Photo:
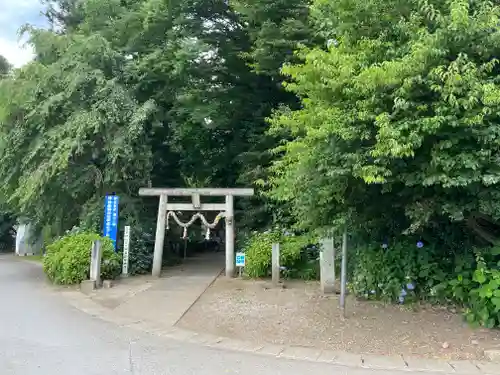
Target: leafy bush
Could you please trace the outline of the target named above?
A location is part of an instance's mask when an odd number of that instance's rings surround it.
[[[246,256],[245,273],[251,277],[264,277],[269,275],[271,266],[272,244],[278,242],[280,237],[278,232],[273,232],[259,233],[255,232],[248,237],[244,251]]]
[[[291,244],[293,249],[295,247],[300,247],[300,252],[298,257],[294,259],[293,264],[286,266],[286,265],[282,268],[283,276],[292,279],[315,280],[320,279],[319,250],[319,244],[307,244],[303,247],[304,242],[309,242],[308,238],[295,237],[294,239],[299,239],[298,241]]]
[[[472,282],[466,282],[467,280],[459,275],[458,279],[460,280],[466,292],[469,285],[468,296],[466,303],[465,315],[468,323],[480,325],[490,328],[500,325],[500,288],[500,270],[497,269],[498,263],[493,266],[487,263],[482,255],[477,254],[477,266],[472,276]]]
[[[500,264],[500,247],[496,246],[491,248],[474,250],[474,256],[470,255],[464,255],[456,259],[455,277],[440,284],[434,288],[434,293],[446,300],[457,304],[464,307],[464,314],[468,322],[473,325],[480,325],[490,328],[500,326],[500,270],[497,269]]]
[[[435,302],[458,305],[463,308],[466,321],[472,325],[491,328],[500,326],[500,250],[500,246],[472,250],[462,249],[461,253],[449,257],[444,250],[428,245],[417,247],[414,242],[402,241],[394,245],[384,247],[379,244],[357,247],[351,257],[351,282],[350,287],[356,296],[368,299],[377,299],[394,302],[398,301],[402,303],[410,300],[423,299]]]
[[[404,302],[413,299],[430,297],[432,288],[444,281],[446,277],[443,267],[448,260],[437,257],[436,251],[431,245],[425,245],[421,242],[413,242],[406,241],[393,244],[373,244],[357,247],[353,255],[350,288],[356,296],[368,299],[375,299]]]
[[[58,284],[75,284],[80,282],[89,278],[91,254],[91,247],[94,240],[101,240],[102,252],[101,277],[104,279],[114,279],[121,273],[121,259],[120,255],[114,252],[113,245],[110,239],[106,238],[94,233],[79,233],[77,234],[69,234],[59,239],[47,247],[46,255],[43,260],[43,268],[49,279]]]
[[[284,275],[288,277],[297,277],[306,279],[317,278],[318,272],[317,257],[313,247],[308,245],[314,242],[311,236],[305,235],[299,236],[289,235],[276,231],[271,231],[263,233],[253,232],[247,239],[245,248],[246,260],[245,273],[251,277],[268,277],[271,273],[272,243],[280,243],[280,265],[285,270]]]
[[[130,244],[129,263],[129,272],[131,275],[140,274],[144,274],[150,272],[152,268],[154,251],[154,235],[151,233],[140,228],[132,227]]]

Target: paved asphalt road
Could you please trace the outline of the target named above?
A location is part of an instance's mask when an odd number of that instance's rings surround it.
[[[300,375],[305,374],[338,375],[401,375],[410,373],[353,369],[325,364],[279,359],[271,357],[212,349],[156,337],[133,330],[124,329],[86,314],[68,305],[61,295],[54,291],[45,281],[40,267],[29,262],[8,256],[0,256],[0,293],[4,302],[0,309],[0,375],[112,375],[116,374],[215,375],[235,374],[250,375]]]

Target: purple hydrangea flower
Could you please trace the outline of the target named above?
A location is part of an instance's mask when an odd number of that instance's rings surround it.
[[[417,245],[418,248],[422,248],[424,245],[425,244],[421,241],[418,241],[416,245]]]
[[[407,289],[412,291],[413,290],[415,289],[415,285],[412,283],[408,283],[406,286]]]
[[[404,297],[403,298],[407,296],[407,293],[405,289],[402,289],[400,293],[400,297]]]

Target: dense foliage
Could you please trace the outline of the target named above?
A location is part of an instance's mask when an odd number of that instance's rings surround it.
[[[133,227],[134,228],[131,232],[131,239],[129,257],[129,273],[132,275],[149,273],[152,269],[153,259],[153,253],[151,250],[154,246],[154,235],[152,231],[147,231],[140,227],[139,228]]]
[[[435,288],[444,282],[452,269],[453,260],[441,253],[432,245],[425,245],[422,241],[404,242],[359,245],[352,256],[352,267],[351,288],[356,296],[367,299],[379,299],[389,302],[407,302],[413,298],[418,297],[430,300],[435,300]]]
[[[468,322],[474,325],[479,325],[491,328],[496,326],[500,326],[500,273],[498,269],[498,265],[500,261],[500,248],[497,246],[484,249],[475,249],[472,253],[467,253],[458,257],[455,262],[456,266],[454,272],[450,273],[445,281],[434,288],[433,293],[440,298],[444,298],[463,307],[465,316]],[[451,273],[455,277],[449,277]]]
[[[499,105],[498,76],[499,6],[487,1],[422,2],[394,0],[384,2],[366,1],[315,2],[314,19],[329,27],[322,29],[331,41],[329,48],[302,49],[303,64],[285,66],[284,71],[292,80],[286,87],[302,99],[303,108],[297,111],[283,110],[274,117],[274,131],[291,133],[295,138],[277,148],[286,154],[275,162],[272,197],[293,203],[293,212],[299,224],[310,229],[348,220],[352,227],[373,235],[389,235],[407,232],[443,231],[447,228],[459,232],[466,223],[469,231],[487,242],[493,242],[492,228],[500,216],[497,205],[499,176],[498,115]],[[354,24],[366,24],[371,21],[370,27],[348,27]]]
[[[101,272],[102,279],[114,279],[120,275],[121,271],[121,258],[119,254],[115,253],[112,242],[109,238],[103,238],[94,233],[79,233],[77,234],[69,234],[59,239],[47,247],[46,253],[43,259],[43,268],[50,280],[57,284],[76,284],[89,278],[92,242],[96,240],[101,240],[102,255]]]
[[[283,228],[307,234],[295,238],[279,235],[289,276],[314,278],[315,253],[297,242],[287,250],[289,243],[347,227],[353,241],[351,263],[352,289],[360,296],[398,301],[403,287],[408,296],[463,304],[469,309],[468,320],[489,326],[496,324],[497,288],[493,254],[500,232],[499,190],[500,114],[500,5],[484,0],[338,0],[180,0],[50,0],[46,14],[52,26],[49,30],[24,27],[37,57],[21,69],[0,68],[0,197],[8,215],[27,217],[56,237],[75,225],[95,231],[102,227],[102,199],[112,191],[121,196],[120,223],[137,223],[131,269],[142,273],[151,266],[151,233],[158,202],[136,197],[140,186],[257,186],[257,196],[237,202],[237,223],[247,231]],[[273,233],[252,236],[246,246],[251,276],[266,276]],[[456,266],[470,260],[467,274],[460,274]],[[393,239],[385,251],[380,247],[388,237]],[[426,244],[421,248],[414,246],[419,240]]]
[[[445,253],[441,249],[421,241],[375,244],[356,247],[350,261],[351,289],[358,298],[382,300],[388,302],[408,303],[422,300],[432,303],[452,304],[462,308],[467,321],[474,325],[481,325],[491,328],[500,325],[500,273],[498,266],[500,259],[500,250],[499,246],[483,248],[464,248],[455,254]]]
[[[11,214],[4,212],[0,212],[0,252],[10,252],[14,251],[15,247],[15,240],[16,232],[15,228],[16,222],[15,218]]]
[[[276,144],[274,138],[265,134],[268,127],[265,119],[279,103],[295,100],[268,76],[255,74],[244,56],[252,50],[252,41],[240,15],[223,0],[210,1],[192,0],[173,3],[153,0],[129,1],[62,0],[51,2],[47,15],[55,30],[26,29],[36,53],[35,61],[15,71],[12,76],[0,83],[0,173],[3,183],[0,189],[12,207],[40,225],[62,226],[54,231],[60,234],[80,221],[99,214],[104,193],[114,192],[127,199],[122,216],[148,218],[155,208],[142,210],[143,201],[135,198],[140,186],[223,186],[248,185],[266,174],[264,168],[270,161],[269,150]],[[250,226],[268,224],[270,220],[258,197],[246,209],[243,221]]]

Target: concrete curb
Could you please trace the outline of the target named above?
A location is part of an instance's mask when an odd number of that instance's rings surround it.
[[[62,293],[71,305],[77,309],[90,315],[122,327],[129,328],[166,338],[217,349],[250,353],[294,360],[328,363],[353,368],[363,368],[377,370],[400,371],[406,372],[410,371],[437,374],[496,375],[500,375],[500,365],[490,362],[468,361],[452,361],[425,359],[419,358],[394,357],[338,352],[313,348],[270,344],[261,345],[250,342],[196,332],[172,326],[163,326],[155,323],[117,315],[115,312],[98,304],[78,291],[67,291]]]

